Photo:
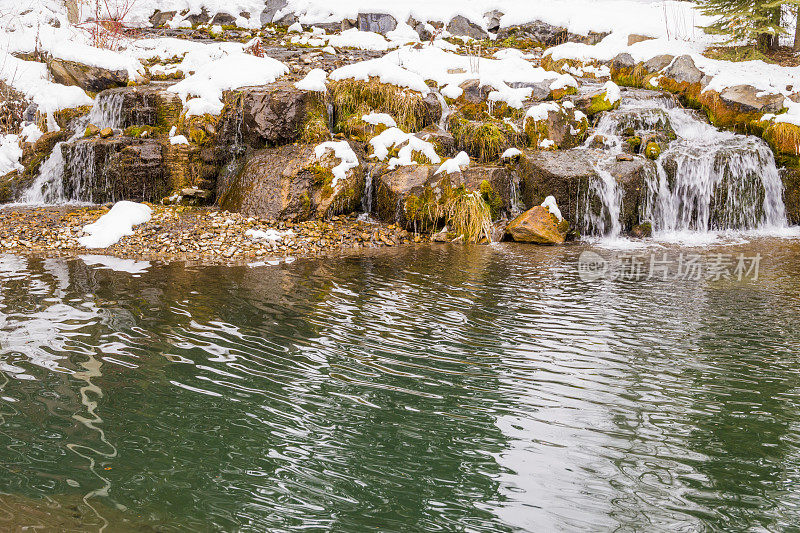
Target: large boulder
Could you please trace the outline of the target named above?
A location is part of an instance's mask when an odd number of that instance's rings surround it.
[[[581,144],[585,137],[588,127],[588,120],[585,114],[575,108],[573,104],[561,105],[554,102],[548,102],[532,107],[524,121],[524,130],[531,146],[536,146],[566,149],[575,147]]]
[[[156,201],[167,195],[171,189],[168,173],[165,169],[163,153],[164,147],[163,141],[151,139],[145,140],[119,136],[106,139],[97,137],[65,143],[60,146],[64,160],[63,189],[66,197],[75,200],[96,203],[114,202],[119,200]]]
[[[671,64],[674,59],[673,55],[666,54],[662,54],[653,57],[643,63],[643,67],[646,72],[652,74],[659,72],[667,67]]]
[[[476,40],[482,40],[488,38],[488,33],[482,28],[465,17],[460,15],[458,15],[451,19],[446,28],[448,32],[455,36],[462,36],[469,37]]]
[[[357,28],[361,31],[368,31],[378,33],[385,35],[387,33],[397,28],[397,21],[392,15],[380,13],[359,13],[357,17]]]
[[[679,84],[686,84],[691,85],[700,83],[703,79],[705,75],[695,64],[690,55],[681,55],[673,60],[667,69],[662,73],[665,77]]]
[[[518,170],[521,180],[522,200],[527,208],[541,204],[547,196],[553,196],[563,215],[573,227],[586,228],[588,223],[587,213],[600,214],[602,206],[592,186],[602,179],[598,170],[606,171],[614,178],[622,193],[622,211],[620,216],[623,228],[628,229],[639,222],[639,215],[646,191],[646,179],[656,171],[653,162],[641,157],[630,157],[625,160],[609,160],[605,152],[583,149],[574,149],[562,151],[538,151],[526,150],[519,159]]]
[[[514,196],[514,176],[505,167],[474,166],[459,172],[449,174],[445,173],[436,174],[437,165],[412,165],[389,169],[383,165],[373,170],[373,179],[377,179],[376,186],[376,213],[383,221],[395,223],[410,230],[422,231],[431,230],[441,221],[442,213],[438,211],[446,202],[454,190],[462,187],[467,191],[479,191],[490,206],[495,217],[504,212],[511,212]]]
[[[219,205],[223,209],[261,218],[300,221],[353,212],[360,207],[365,184],[363,164],[348,170],[344,179],[337,179],[331,170],[342,162],[329,149],[318,159],[315,153],[315,146],[293,144],[255,151],[247,160],[239,172],[231,175],[221,174],[217,184],[217,194]]]
[[[568,227],[545,207],[540,205],[532,208],[519,215],[510,222],[506,228],[506,233],[510,235],[514,241],[526,243],[545,244],[560,244],[565,241]]]
[[[290,81],[281,81],[272,84],[240,88],[234,91],[227,91],[222,95],[225,105],[220,119],[219,130],[221,139],[228,144],[241,144],[257,149],[271,145],[282,144],[299,140],[306,142],[317,142],[329,136],[327,110],[324,101],[324,95],[317,92],[298,89]]]
[[[123,69],[117,70],[109,69],[58,58],[52,58],[46,63],[53,81],[62,85],[77,86],[87,91],[98,92],[111,88],[127,85],[129,78],[128,71]]]
[[[738,85],[725,88],[719,95],[721,101],[727,106],[732,108],[739,113],[777,113],[782,110],[785,97],[781,94],[773,94],[767,93],[756,88],[751,85]]]

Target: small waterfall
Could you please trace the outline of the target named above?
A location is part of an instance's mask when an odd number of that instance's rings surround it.
[[[648,181],[648,191],[644,212],[657,232],[688,231],[733,230],[786,227],[787,221],[783,197],[783,186],[772,152],[765,142],[756,137],[723,132],[697,119],[685,111],[676,109],[670,112],[671,122],[679,139],[672,142],[657,161],[657,175]]]
[[[63,184],[62,179],[64,167],[64,160],[61,148],[63,141],[55,145],[51,154],[41,165],[39,169],[39,173],[29,189],[22,195],[20,202],[26,204],[50,204],[63,202],[64,198]]]
[[[434,94],[439,102],[441,107],[441,117],[439,121],[439,128],[447,132],[448,126],[448,120],[451,113],[451,109],[442,94],[438,91],[434,91]],[[488,103],[491,105],[491,102]]]
[[[364,193],[362,197],[362,209],[364,213],[368,214],[372,213],[373,207],[373,175],[374,167],[370,166],[366,173],[365,180],[365,186]]]
[[[75,120],[72,126],[76,131],[66,143],[75,144],[69,162],[65,161],[61,148],[64,142],[56,144],[51,154],[41,165],[37,177],[27,191],[22,194],[19,202],[33,204],[57,204],[86,199],[81,192],[85,190],[85,185],[93,182],[95,170],[94,162],[95,158],[93,142],[77,143],[83,137],[85,128],[91,123],[101,129],[106,128],[119,129],[122,125],[122,113],[124,98],[124,91],[108,90],[97,95],[92,108],[88,114]],[[70,173],[70,186],[66,192],[63,184],[65,171]]]
[[[672,100],[655,98],[651,100],[625,99],[620,109],[603,114],[592,136],[585,143],[584,150],[602,145],[609,156],[594,163],[597,177],[591,180],[585,205],[584,224],[587,232],[613,237],[620,235],[623,194],[615,179],[607,170],[617,154],[625,152],[626,138],[639,137],[644,143],[649,138],[666,136],[673,139],[655,162],[656,172],[649,172],[645,177],[646,188],[641,209],[641,221],[651,221],[655,232],[733,230],[786,227],[787,223],[783,198],[783,186],[771,150],[760,138],[721,131],[710,125],[694,112],[676,107]]]
[[[86,125],[92,124],[101,129],[107,128],[118,129],[122,128],[122,111],[124,100],[124,95],[123,91],[117,90],[108,90],[98,94],[86,121]],[[83,133],[79,128],[78,132]]]

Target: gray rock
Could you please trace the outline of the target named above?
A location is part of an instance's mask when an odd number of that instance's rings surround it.
[[[644,62],[643,66],[645,70],[649,73],[654,73],[659,72],[668,66],[673,62],[674,56],[667,54],[662,54],[654,57]]]
[[[177,12],[175,11],[164,11],[156,10],[153,14],[149,19],[151,23],[154,27],[159,27],[163,26],[175,16]]]
[[[497,33],[500,29],[500,21],[504,14],[500,11],[496,10],[492,10],[484,14],[484,19],[486,23],[487,30],[491,33]]]
[[[53,81],[63,85],[78,86],[85,90],[93,92],[99,92],[109,88],[127,85],[129,79],[127,70],[112,70],[57,58],[48,61],[47,66]]]
[[[389,14],[377,13],[359,13],[357,19],[357,26],[360,31],[370,31],[384,35],[389,32],[394,30],[397,26],[397,22],[395,18]]]
[[[264,5],[264,11],[261,12],[261,26],[265,26],[271,23],[276,13],[288,5],[288,0],[266,0],[266,3]]]
[[[626,69],[632,69],[635,67],[636,63],[632,56],[627,53],[621,53],[613,58],[611,68],[617,70],[625,68]]]
[[[609,34],[608,32],[600,33],[591,32],[587,35],[579,35],[568,32],[565,28],[557,27],[541,21],[534,21],[529,23],[517,26],[502,28],[498,31],[497,36],[500,41],[512,36],[521,39],[528,39],[546,46],[554,46],[568,42],[574,42],[594,45]]]
[[[663,73],[665,77],[672,79],[679,83],[685,82],[689,84],[699,83],[703,79],[704,74],[701,70],[697,68],[691,56],[687,55],[683,55],[676,58],[668,68]]]
[[[762,91],[750,85],[738,85],[725,88],[720,94],[720,98],[724,103],[740,112],[747,113],[755,112],[764,113],[777,113],[783,109],[784,97],[782,94],[760,94]]]
[[[181,114],[183,105],[178,94],[165,90],[172,84],[168,83],[153,83],[145,85],[108,89],[99,93],[96,98],[97,105],[101,106],[105,105],[110,107],[118,106],[120,110],[120,122],[117,126],[123,129],[133,125],[171,127],[177,124]]]
[[[415,136],[421,139],[432,143],[442,150],[437,152],[444,157],[451,157],[455,155],[455,140],[452,134],[436,125],[431,125],[420,131]]]
[[[479,79],[470,79],[461,83],[459,87],[464,91],[462,96],[468,103],[480,103],[486,101],[488,94],[494,90],[490,85],[482,85]],[[548,95],[549,93],[549,87],[548,89]]]
[[[463,36],[470,37],[477,40],[482,40],[488,38],[488,34],[484,29],[459,14],[450,21],[446,28],[448,32],[455,36]]]
[[[227,13],[218,13],[211,19],[210,23],[216,25],[233,25],[236,21],[236,17],[233,16]]]

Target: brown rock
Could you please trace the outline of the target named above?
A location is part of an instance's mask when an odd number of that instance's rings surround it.
[[[107,89],[126,85],[129,79],[127,70],[111,70],[72,61],[57,58],[53,58],[46,64],[54,82],[64,85],[77,86],[92,92],[99,92]]]
[[[506,228],[506,231],[515,241],[520,242],[540,244],[559,244],[563,243],[566,237],[565,225],[560,223],[556,216],[552,214],[544,206],[537,206],[524,212],[511,221]]]
[[[634,44],[645,41],[656,39],[650,36],[639,34],[629,34],[628,39],[628,46],[632,46]]]
[[[113,130],[110,128],[104,128],[99,131],[99,136],[104,139],[107,138],[111,137],[113,134]]]

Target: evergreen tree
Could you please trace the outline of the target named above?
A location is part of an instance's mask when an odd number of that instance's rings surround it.
[[[763,51],[771,50],[777,48],[780,35],[787,32],[782,24],[784,8],[800,6],[800,0],[700,0],[700,9],[704,14],[720,17],[716,22],[705,28],[706,32],[729,36],[728,42],[749,43],[754,43]]]

